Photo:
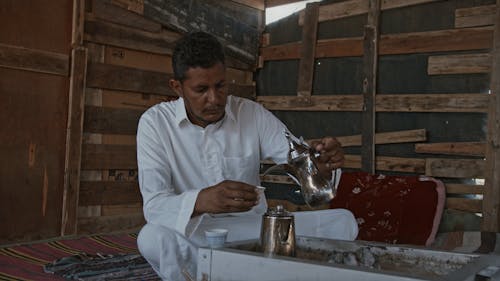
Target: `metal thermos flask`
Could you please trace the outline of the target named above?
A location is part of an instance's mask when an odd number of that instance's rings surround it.
[[[294,217],[290,212],[286,211],[282,205],[277,205],[276,208],[269,208],[267,212],[262,216],[261,235],[261,245],[264,255],[269,256],[278,255],[291,256],[295,256],[295,234]]]

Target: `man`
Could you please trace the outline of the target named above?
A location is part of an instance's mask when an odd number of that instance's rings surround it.
[[[261,159],[271,158],[278,163],[286,162],[288,147],[284,133],[285,125],[260,105],[249,100],[227,95],[226,88],[224,56],[222,45],[208,33],[196,32],[187,35],[177,42],[172,58],[174,74],[169,86],[181,97],[175,101],[155,105],[142,115],[139,124],[137,138],[137,151],[140,187],[144,203],[144,213],[147,223],[140,232],[138,242],[140,252],[164,280],[182,280],[187,276],[194,279],[196,275],[197,247],[206,245],[203,233],[208,228],[225,228],[229,230],[228,241],[255,239],[259,237],[262,211],[266,208],[264,195],[258,195],[256,186],[260,185],[259,170]],[[357,233],[357,226],[353,216],[349,211],[340,209],[295,213],[297,235],[355,240]],[[343,164],[343,153],[338,142],[333,137],[326,137],[313,146],[321,153],[319,168],[322,174],[330,179],[334,170]]]

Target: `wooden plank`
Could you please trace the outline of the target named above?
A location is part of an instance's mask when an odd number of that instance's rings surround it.
[[[483,202],[484,201],[475,199],[459,198],[446,198],[445,208],[450,209],[465,211],[469,212],[480,213],[482,212],[482,206]]]
[[[265,6],[266,8],[270,8],[274,7],[288,4],[302,1],[304,0],[265,0]]]
[[[132,145],[109,145],[103,144],[99,145],[95,144],[86,144],[82,146],[82,159],[81,170],[93,170],[116,169],[137,169],[136,151],[136,147]]]
[[[454,74],[460,74],[483,73],[489,73],[491,69],[491,63],[492,59],[490,54],[486,53],[480,54],[467,54],[453,55],[431,56],[428,57],[428,75]]]
[[[158,23],[145,18],[144,16],[132,11],[131,11],[124,7],[119,7],[121,6],[113,4],[108,0],[92,0],[92,16],[96,19],[107,21],[122,25],[155,33],[161,32],[162,28],[161,24]]]
[[[173,69],[171,63],[171,56],[151,53],[142,51],[133,50],[125,48],[115,47],[111,46],[107,46],[105,52],[105,58],[104,63],[109,64],[140,69],[145,70],[155,71],[163,73],[173,73]]]
[[[447,183],[445,184],[446,188],[446,193],[449,194],[483,194],[484,188],[486,188],[482,185],[475,185],[459,184],[455,184]]]
[[[493,57],[490,86],[491,93],[490,97],[491,99],[488,111],[486,157],[487,162],[484,173],[485,175],[485,187],[483,211],[484,218],[482,228],[483,231],[500,232],[500,217],[499,213],[500,197],[500,97],[499,99],[500,91],[500,0],[496,0],[496,12],[494,38],[494,43],[491,53]]]
[[[311,97],[313,82],[315,55],[315,50],[317,38],[319,3],[310,3],[306,5],[305,19],[305,23],[302,30],[301,53],[299,64],[299,69],[297,85],[297,95],[307,99]]]
[[[484,6],[479,6],[468,8],[455,9],[455,28],[472,27],[490,25],[494,25],[495,13],[495,9],[496,5],[482,5]]]
[[[79,206],[78,208],[77,215],[78,213],[78,218],[89,217],[96,217],[101,216],[102,213],[101,210],[102,209],[100,205],[98,206]]]
[[[102,216],[111,216],[127,214],[138,214],[143,213],[142,203],[136,203],[134,204],[112,205],[106,205],[102,206]]]
[[[484,94],[394,94],[388,95],[376,94],[376,111],[379,112],[487,112],[487,108],[489,103],[489,96]],[[304,105],[304,100],[298,97],[292,96],[258,96],[256,100],[268,109],[273,110],[300,111],[362,111],[362,100],[361,95],[326,95],[316,96],[312,95],[309,104]]]
[[[146,223],[142,214],[141,213],[137,214],[133,214],[110,216],[90,217],[86,218],[86,217],[79,218],[78,223],[78,234],[105,234],[118,231],[123,232],[133,231],[137,231]]]
[[[83,45],[84,28],[85,8],[85,0],[73,0],[73,12],[72,21],[73,21],[71,45],[74,47]]]
[[[416,173],[421,174],[425,172],[425,159],[411,158],[393,157],[381,156],[377,156],[376,161],[376,170],[381,171],[388,171],[401,172]],[[361,156],[357,155],[345,155],[345,162],[343,166],[345,168],[361,169]]]
[[[283,110],[306,111],[361,111],[362,107],[362,100],[361,95],[346,95],[324,96],[317,96],[313,95],[310,99],[310,104],[304,105],[304,99],[296,96],[258,96],[256,100],[269,110]]]
[[[319,22],[321,22],[343,18],[368,13],[369,9],[369,1],[363,0],[351,0],[349,1],[344,1],[321,6],[319,13]],[[443,1],[441,0],[381,0],[380,10],[387,10],[434,2]],[[299,25],[302,25],[304,16],[302,11],[299,15]]]
[[[180,34],[163,29],[162,32],[156,33],[141,30],[107,22],[100,21],[96,19],[91,15],[87,13],[85,24],[85,31],[84,40],[91,42],[136,50],[140,50],[153,53],[171,55],[172,53],[174,41],[180,38]]]
[[[479,27],[475,28],[467,28],[420,32],[385,35],[380,35],[379,50],[379,55],[389,55],[419,53],[449,51],[459,51],[489,49],[492,47],[492,37],[493,33],[491,27]],[[332,39],[318,40],[318,44],[316,47],[316,58],[335,57],[363,56],[362,38],[341,38],[339,39]],[[277,45],[261,48],[261,53],[264,60],[278,60],[299,59],[299,55],[300,43],[294,42],[281,45]]]
[[[174,76],[171,74],[144,70],[133,68],[97,63],[91,63],[88,68],[87,87],[106,89],[156,94],[172,96],[177,96],[173,90],[169,86],[168,81]]]
[[[68,119],[66,131],[66,142],[65,163],[64,184],[63,191],[61,233],[62,236],[76,234],[78,198],[80,177],[82,136],[83,128],[84,102],[86,68],[87,64],[87,49],[82,47],[78,47],[72,50],[71,72],[70,83],[68,107]]]
[[[132,135],[136,134],[138,122],[140,117],[145,110],[146,109],[140,110],[109,108],[105,107],[85,106],[84,127],[84,132],[91,133],[111,134]]]
[[[8,45],[0,43],[0,67],[4,67],[13,69],[17,69],[36,72],[67,76],[69,75],[69,57],[64,54],[57,53],[25,48],[16,46]]]
[[[417,129],[415,130],[410,130],[390,132],[378,133],[375,134],[375,144],[385,144],[404,143],[411,142],[426,141],[426,129]],[[342,147],[361,146],[361,135],[354,135],[350,136],[339,136],[335,138],[341,143]]]
[[[376,107],[377,77],[378,54],[379,28],[380,0],[369,0],[368,17],[367,24],[364,29],[363,50],[363,94],[362,129],[362,144],[361,148],[362,170],[369,173],[375,173],[375,155]]]
[[[485,94],[403,94],[377,95],[377,104],[376,108],[377,112],[478,112],[482,113],[487,112],[487,107],[489,103],[489,96]]]
[[[114,181],[82,181],[80,185],[79,206],[102,205],[113,205],[128,204],[142,202],[142,198],[140,192],[138,182]]]
[[[167,96],[163,95],[158,95],[146,94],[131,92],[120,91],[102,90],[102,106],[112,108],[122,108],[135,109],[141,111],[145,110],[158,103],[171,101],[177,99],[178,97]]]
[[[435,177],[458,178],[484,178],[485,174],[485,170],[486,164],[484,160],[480,159],[454,159],[432,158],[426,158],[425,175]]]
[[[440,154],[451,155],[474,156],[485,156],[486,144],[483,142],[446,142],[444,143],[424,143],[415,145],[415,152],[419,153]]]

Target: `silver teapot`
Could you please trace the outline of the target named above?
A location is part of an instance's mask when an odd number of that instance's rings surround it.
[[[283,172],[289,176],[292,180],[300,186],[301,193],[307,205],[312,208],[320,206],[329,203],[336,193],[336,189],[334,185],[335,179],[331,181],[327,180],[321,175],[317,166],[317,158],[319,154],[305,142],[302,138],[298,139],[293,136],[286,130],[284,133],[288,141],[289,147],[287,162],[286,164],[280,164],[271,167],[264,172],[265,175],[271,172]],[[335,175],[338,173],[332,173]]]
[[[261,244],[262,252],[267,256],[281,255],[288,256],[295,256],[295,231],[294,216],[290,212],[286,211],[282,205],[277,205],[276,208],[269,208],[267,212],[262,216],[261,235]]]

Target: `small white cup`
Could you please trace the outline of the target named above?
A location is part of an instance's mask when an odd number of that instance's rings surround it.
[[[227,229],[223,229],[217,228],[219,229],[213,229],[205,230],[205,237],[209,247],[212,248],[219,248],[223,246],[225,242],[227,237],[228,231]]]

